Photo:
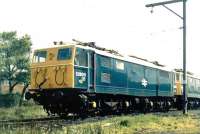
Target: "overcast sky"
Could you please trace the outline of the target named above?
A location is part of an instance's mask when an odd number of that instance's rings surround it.
[[[156,60],[170,67],[182,68],[182,30],[179,28],[182,27],[182,20],[161,6],[153,8],[153,13],[150,13],[151,8],[146,8],[145,4],[164,1],[162,0],[0,0],[0,32],[5,31],[17,31],[21,35],[26,33],[31,36],[33,44],[33,48],[52,46],[51,45],[53,41],[60,41],[69,42],[74,38],[83,41],[94,41],[100,46],[117,50],[127,54],[130,54],[145,58],[153,61]],[[200,64],[199,59],[200,55],[199,50],[200,41],[199,40],[200,37],[198,33],[200,30],[199,26],[200,22],[199,16],[200,10],[199,6],[200,2],[199,0],[187,0],[187,68],[192,72],[200,74]],[[182,15],[182,3],[167,5],[169,7],[181,15]]]

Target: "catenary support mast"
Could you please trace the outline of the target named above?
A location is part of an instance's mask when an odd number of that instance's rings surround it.
[[[156,6],[162,6],[164,7],[171,12],[183,20],[183,114],[187,114],[187,102],[188,104],[187,97],[186,86],[187,82],[186,75],[186,1],[188,0],[173,0],[169,1],[159,2],[157,3],[147,4],[146,7],[152,7],[152,8]],[[183,14],[182,16],[177,13],[165,5],[170,4],[176,3],[178,2],[182,2],[183,4]]]

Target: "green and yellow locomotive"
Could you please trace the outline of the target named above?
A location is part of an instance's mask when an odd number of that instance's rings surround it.
[[[61,115],[71,113],[77,114],[121,112],[130,112],[136,110],[148,111],[155,110],[168,110],[171,108],[181,108],[182,85],[181,84],[181,71],[172,71],[172,70],[154,63],[131,56],[123,56],[116,51],[98,47],[93,42],[87,43],[77,42],[75,43],[65,43],[61,42],[59,43],[53,42],[57,45],[53,48],[39,49],[34,51],[33,59],[31,67],[31,87],[26,94],[27,99],[33,98],[37,103],[41,104],[48,113],[57,114]],[[192,75],[188,76],[188,91],[189,103],[191,107],[195,106],[199,106],[200,90],[200,80]]]

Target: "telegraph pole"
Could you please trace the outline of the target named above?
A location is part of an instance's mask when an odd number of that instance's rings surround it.
[[[152,8],[156,6],[162,6],[164,7],[171,12],[183,20],[183,103],[182,101],[183,105],[183,114],[187,114],[187,102],[188,104],[187,97],[186,86],[187,82],[186,75],[186,1],[188,0],[172,0],[170,1],[159,2],[157,3],[147,4],[146,7],[152,7]],[[165,5],[170,4],[176,3],[178,2],[182,2],[183,6],[183,14],[182,16],[177,13]]]

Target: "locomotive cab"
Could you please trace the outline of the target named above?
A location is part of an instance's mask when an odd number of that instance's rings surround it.
[[[42,89],[47,90],[58,89],[69,88],[73,88],[74,84],[73,77],[73,67],[74,55],[74,51],[75,47],[73,45],[71,46],[67,46],[51,48],[43,49],[36,50],[34,53],[32,62],[31,67],[31,89],[33,90]]]
[[[25,98],[29,100],[29,99],[33,98],[35,102],[37,102],[42,105],[46,111],[50,111],[50,113],[65,113],[70,112],[79,111],[80,107],[83,106],[82,102],[85,102],[85,97],[81,92],[89,91],[93,91],[93,79],[94,71],[93,67],[94,65],[93,61],[94,52],[84,48],[75,44],[70,45],[68,44],[57,47],[52,48],[40,49],[34,51],[33,58],[31,66],[31,87],[27,93],[26,92]],[[92,106],[94,107],[96,103],[92,102]]]

